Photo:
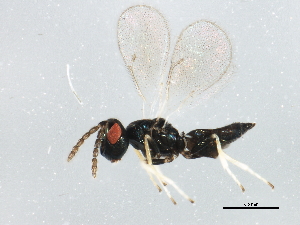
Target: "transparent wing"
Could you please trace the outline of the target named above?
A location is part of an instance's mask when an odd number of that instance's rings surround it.
[[[118,41],[121,54],[130,73],[138,91],[141,96],[147,103],[151,105],[156,101],[155,97],[158,97],[158,93],[160,93],[160,89],[163,76],[166,72],[165,68],[168,56],[170,41],[169,29],[166,21],[162,15],[154,8],[147,6],[133,6],[135,7],[128,8],[120,17],[118,24]]]
[[[215,92],[226,83],[231,74],[232,49],[230,41],[225,32],[214,23],[207,21],[199,21],[193,24],[192,24],[182,31],[177,41],[172,57],[171,66],[168,77],[167,84],[167,112],[172,112],[181,107],[186,102],[195,106],[204,99]]]

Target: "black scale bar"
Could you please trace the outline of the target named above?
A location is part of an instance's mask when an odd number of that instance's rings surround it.
[[[279,209],[279,207],[223,207],[223,209]]]

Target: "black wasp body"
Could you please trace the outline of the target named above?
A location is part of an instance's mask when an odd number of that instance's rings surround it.
[[[221,128],[213,129],[199,129],[193,130],[186,134],[179,134],[178,130],[162,118],[138,120],[131,123],[125,128],[119,120],[113,118],[100,122],[98,126],[94,127],[82,137],[74,147],[69,156],[68,160],[70,161],[88,136],[100,129],[98,133],[95,145],[93,162],[94,176],[96,176],[98,149],[100,147],[100,154],[113,163],[121,160],[123,156],[126,152],[130,143],[134,148],[141,151],[146,159],[145,138],[146,138],[148,142],[151,157],[153,166],[171,162],[180,154],[189,159],[194,159],[203,157],[216,158],[218,157],[218,153],[214,137],[213,139],[212,134],[218,135],[222,149],[226,148],[231,143],[240,137],[255,125],[254,123],[235,123]]]
[[[173,127],[170,123],[166,122],[164,118],[158,118],[151,120],[140,120],[130,123],[126,129],[129,139],[130,144],[136,149],[140,150],[146,159],[145,138],[147,134],[152,163],[153,165],[157,165],[172,161],[182,152],[185,147],[184,137],[179,134],[177,129]]]
[[[151,120],[147,119],[135,121],[131,123],[127,126],[126,131],[122,128],[123,133],[121,134],[119,143],[121,143],[119,151],[120,159],[124,154],[128,146],[128,142],[136,149],[141,151],[146,159],[145,138],[147,134],[147,139],[148,141],[153,166],[171,162],[180,154],[189,159],[194,159],[204,157],[217,158],[218,154],[214,138],[212,138],[212,134],[216,134],[220,139],[222,149],[229,146],[228,145],[243,135],[247,131],[256,125],[252,123],[235,123],[221,128],[213,129],[198,129],[190,131],[187,135],[183,133],[180,135],[177,129],[167,122],[162,118],[156,118]],[[108,146],[107,152],[114,152],[114,146]],[[116,123],[121,124],[118,120]]]
[[[215,129],[196,129],[186,133],[181,133],[170,123],[164,119],[163,113],[168,112],[167,119],[174,112],[186,105],[195,105],[201,102],[202,95],[204,100],[224,85],[231,75],[232,59],[231,43],[226,33],[217,25],[209,21],[201,20],[194,23],[185,28],[178,37],[171,59],[170,68],[167,68],[169,56],[170,40],[169,28],[165,19],[160,12],[150,6],[133,6],[124,11],[120,17],[118,24],[118,38],[119,48],[127,68],[135,84],[139,94],[152,113],[154,108],[158,106],[157,113],[154,119],[146,119],[134,121],[125,128],[119,120],[112,118],[101,122],[82,136],[69,154],[68,161],[72,159],[86,139],[92,134],[98,131],[97,137],[94,147],[92,163],[92,175],[96,178],[97,166],[97,157],[99,153],[113,163],[120,161],[131,144],[154,185],[161,191],[160,187],[153,178],[153,176],[158,180],[174,204],[176,203],[165,186],[169,183],[182,195],[191,202],[194,202],[170,179],[162,174],[157,165],[171,162],[180,155],[188,159],[195,159],[203,157],[219,158],[223,167],[244,192],[244,188],[228,167],[229,162],[249,172],[273,188],[273,185],[252,170],[246,165],[228,156],[223,150],[231,143],[239,138],[250,129],[254,127],[255,123],[233,123],[227,126]]]

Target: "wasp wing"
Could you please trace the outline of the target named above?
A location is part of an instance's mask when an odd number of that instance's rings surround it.
[[[171,66],[168,77],[167,84],[167,112],[172,112],[181,107],[186,102],[195,106],[203,99],[217,91],[224,84],[225,84],[232,73],[231,71],[232,51],[230,40],[224,31],[214,23],[207,21],[197,21],[182,31],[177,41],[172,57]]]
[[[160,93],[160,89],[163,76],[166,72],[165,68],[168,57],[170,41],[170,38],[168,25],[164,17],[154,8],[147,6],[135,6],[129,8],[121,14],[118,24],[118,38],[119,48],[128,69],[139,93],[142,98],[150,105],[156,100],[154,96],[158,97],[158,93]]]

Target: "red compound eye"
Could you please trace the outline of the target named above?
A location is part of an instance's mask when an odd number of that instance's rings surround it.
[[[115,144],[119,139],[121,137],[122,131],[120,126],[116,123],[110,128],[110,129],[107,134],[107,139],[111,144]]]

